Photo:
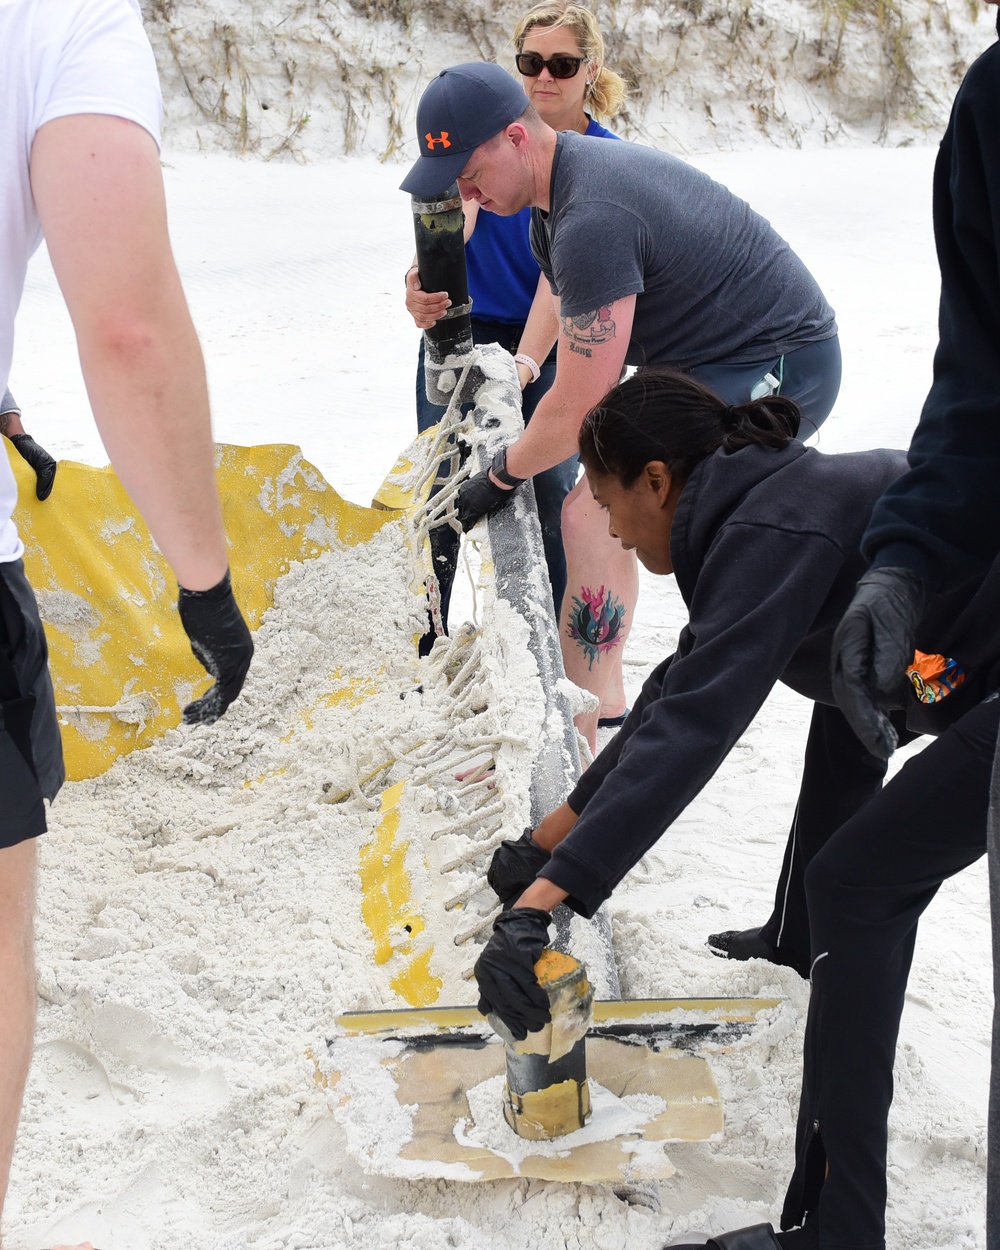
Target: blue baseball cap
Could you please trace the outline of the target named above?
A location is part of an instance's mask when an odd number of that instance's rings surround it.
[[[421,154],[401,185],[401,190],[428,199],[449,189],[467,163],[470,155],[476,148],[502,131],[525,112],[529,102],[520,85],[508,72],[495,63],[472,62],[444,69],[425,89],[418,105],[416,119],[417,136]]]

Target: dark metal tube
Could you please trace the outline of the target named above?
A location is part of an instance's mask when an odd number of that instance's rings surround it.
[[[438,359],[464,352],[472,346],[471,317],[464,243],[464,216],[457,184],[453,185],[432,201],[412,196],[417,264],[421,285],[426,292],[446,291],[453,303],[440,320],[425,333],[426,348],[434,351]]]
[[[534,966],[537,979],[549,998],[551,1023],[520,1042],[514,1042],[503,1023],[490,1016],[490,1021],[506,1043],[507,1080],[503,1097],[503,1114],[508,1124],[520,1136],[535,1140],[550,1140],[584,1127],[591,1110],[586,1065],[586,1033],[592,1017],[593,994],[584,966],[572,957],[547,948]]]
[[[452,364],[472,351],[473,345],[464,240],[464,216],[457,184],[453,184],[434,199],[412,197],[417,266],[422,288],[428,292],[447,291],[452,305],[437,323],[425,332],[425,367],[428,399],[437,404],[447,404],[451,397],[447,389],[442,392],[438,385],[441,368],[450,357]]]

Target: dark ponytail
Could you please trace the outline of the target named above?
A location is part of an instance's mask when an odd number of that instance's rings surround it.
[[[730,406],[687,373],[650,366],[615,386],[585,418],[579,436],[580,456],[585,468],[615,475],[626,488],[637,480],[648,462],[660,460],[684,482],[699,463],[720,448],[731,452],[753,445],[778,450],[795,440],[800,424],[800,410],[793,400],[777,395]]]

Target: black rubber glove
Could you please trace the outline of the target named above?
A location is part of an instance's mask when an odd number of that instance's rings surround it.
[[[51,493],[57,469],[57,461],[28,434],[15,434],[8,436],[20,455],[32,468],[36,475],[36,497],[40,501],[47,499]]]
[[[216,586],[204,591],[191,591],[181,587],[179,594],[178,609],[183,626],[189,638],[194,655],[216,681],[206,693],[184,709],[183,718],[185,724],[211,724],[218,720],[239,694],[244,683],[254,650],[251,634],[232,593],[229,570]]]
[[[487,875],[487,881],[505,907],[514,900],[536,879],[538,873],[550,859],[550,854],[532,840],[532,829],[526,828],[519,839],[505,841],[495,850]]]
[[[524,907],[502,912],[495,921],[493,934],[473,968],[480,992],[478,1009],[483,1015],[494,1014],[502,1020],[516,1040],[523,1040],[527,1033],[536,1031],[550,1021],[549,999],[536,980],[534,966],[546,945],[550,915],[547,911]]]
[[[464,532],[468,532],[481,517],[489,515],[508,504],[516,492],[516,488],[507,489],[497,485],[490,479],[488,470],[471,476],[460,486],[456,498],[456,513]]]
[[[923,614],[926,592],[921,576],[906,568],[884,567],[868,571],[859,581],[853,599],[833,637],[832,682],[835,700],[860,740],[874,756],[888,760],[899,739],[884,709],[901,707],[906,687],[905,669],[913,660],[916,631]]]

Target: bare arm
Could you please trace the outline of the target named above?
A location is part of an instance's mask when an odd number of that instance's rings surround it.
[[[568,892],[562,889],[546,878],[539,877],[513,902],[512,908],[528,907],[551,912],[559,904],[565,901],[569,896]]]
[[[519,352],[529,356],[540,366],[548,356],[558,336],[559,326],[557,304],[544,275],[540,273],[538,285],[519,345]],[[531,381],[531,372],[527,366],[518,363],[517,369],[522,391]]]
[[[208,397],[203,359],[170,248],[161,171],[155,142],[142,127],[114,116],[78,115],[50,121],[37,132],[31,156],[31,185],[54,268],[74,325],[83,373],[95,418],[110,459],[181,585],[191,590],[207,590],[222,579],[228,563],[216,482]]]
[[[539,404],[526,431],[508,450],[507,467],[512,475],[523,478],[535,475],[561,462],[577,450],[579,429],[585,416],[620,378],[630,338],[635,306],[635,296],[631,295],[584,316],[560,318],[556,382]]]
[[[578,818],[576,813],[564,802],[560,807],[547,814],[532,833],[532,840],[544,850],[550,853],[569,835]],[[513,903],[514,907],[531,907],[551,911],[568,897],[568,893],[545,878],[537,877]]]

